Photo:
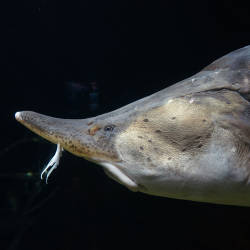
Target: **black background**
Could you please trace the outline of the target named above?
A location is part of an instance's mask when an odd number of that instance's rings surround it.
[[[73,106],[68,105],[66,83],[72,81],[87,83],[95,80],[99,86],[100,104],[93,116],[112,110],[164,88],[195,73],[219,57],[231,51],[250,44],[248,4],[237,1],[165,1],[161,3],[153,1],[103,1],[99,0],[65,1],[40,0],[26,1],[11,0],[4,3],[1,9],[1,70],[0,101],[1,127],[0,154],[1,159],[0,172],[0,250],[81,249],[244,249],[250,249],[250,212],[249,208],[196,203],[151,196],[139,193],[133,193],[106,177],[100,167],[64,152],[60,166],[52,175],[47,185],[39,179],[40,171],[53,154],[56,147],[40,139],[16,122],[14,118],[14,112],[22,110],[31,110],[53,116],[67,118],[72,117]],[[89,116],[88,109],[83,104],[74,118]]]

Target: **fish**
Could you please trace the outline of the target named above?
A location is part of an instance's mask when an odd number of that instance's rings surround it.
[[[41,179],[46,175],[46,181],[52,172],[58,165],[63,150],[100,165],[108,176],[132,191],[163,197],[219,204],[241,206],[250,206],[250,61],[250,46],[245,46],[217,59],[199,72],[188,78],[151,95],[108,113],[84,119],[64,119],[52,117],[31,111],[22,111],[15,114],[16,120],[38,135],[57,145],[57,152],[41,173]]]

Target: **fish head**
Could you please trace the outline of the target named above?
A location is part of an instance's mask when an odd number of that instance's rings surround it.
[[[77,156],[82,157],[96,161],[120,161],[119,157],[114,144],[115,138],[125,126],[124,123],[119,123],[112,119],[105,119],[102,115],[101,118],[96,117],[87,119],[66,119],[56,118],[31,111],[23,111],[15,113],[16,120],[18,121],[32,131],[42,137],[55,144],[60,144],[62,148]]]

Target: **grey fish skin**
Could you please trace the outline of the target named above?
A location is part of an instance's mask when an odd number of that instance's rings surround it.
[[[133,191],[140,191],[148,194],[172,198],[231,205],[250,206],[250,102],[250,45],[230,53],[217,60],[193,76],[147,97],[108,113],[87,119],[66,119],[54,118],[30,111],[16,112],[16,119],[29,129],[48,140],[56,144],[75,155],[94,162],[102,166],[107,175]]]

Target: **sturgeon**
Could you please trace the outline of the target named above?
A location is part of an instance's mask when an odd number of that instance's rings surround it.
[[[47,174],[47,178],[58,165],[61,153],[64,149],[77,156],[82,157],[103,167],[107,175],[133,191],[138,191],[152,195],[203,202],[231,205],[250,206],[250,62],[250,45],[230,53],[213,62],[198,73],[186,79],[156,93],[111,112],[85,119],[63,119],[51,117],[30,111],[16,112],[15,117],[19,122],[40,136],[57,145],[57,152],[40,176]]]

